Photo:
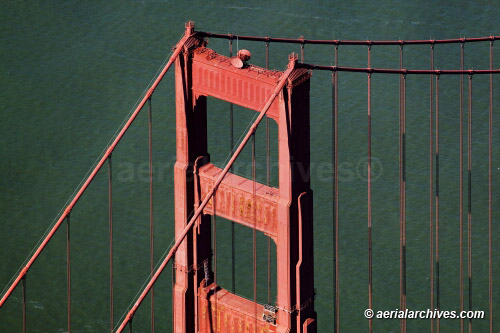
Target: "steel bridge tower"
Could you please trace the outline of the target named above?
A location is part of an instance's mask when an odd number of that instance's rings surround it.
[[[286,84],[266,114],[278,124],[279,168],[279,188],[270,187],[231,173],[227,174],[190,233],[175,254],[175,284],[173,294],[174,332],[315,332],[313,246],[312,202],[313,198],[309,179],[310,151],[309,101],[310,71],[298,68],[292,72]],[[207,144],[207,95],[258,112],[274,88],[282,72],[272,71],[252,65],[234,66],[230,59],[207,48],[203,39],[192,34],[193,24],[186,24],[186,36],[191,35],[175,63],[176,109],[176,161],[174,173],[175,199],[175,227],[176,237],[184,230],[190,214],[211,189],[222,170],[211,164]],[[244,298],[220,287],[213,281],[211,250],[211,215],[217,215],[269,235],[276,244],[277,266],[277,297],[275,306],[262,305]],[[292,55],[289,62],[297,62],[297,57]]]

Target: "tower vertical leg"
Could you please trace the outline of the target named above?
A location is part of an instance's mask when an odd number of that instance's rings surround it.
[[[306,332],[315,332],[313,323],[316,317],[314,309],[314,284],[313,256],[312,212],[312,192],[310,188],[310,164],[309,93],[309,81],[295,86],[290,84],[280,97],[280,110],[278,126],[279,164],[279,181],[280,199],[278,209],[278,226],[277,259],[278,288],[277,303],[279,309],[277,332]],[[301,204],[299,218],[299,195]],[[300,258],[309,258],[301,261]]]
[[[190,215],[194,209],[195,199],[194,179],[193,168],[195,160],[200,156],[208,156],[207,150],[206,109],[206,96],[193,97],[191,86],[192,72],[187,49],[184,54],[177,58],[175,67],[176,73],[176,161],[174,169],[174,177],[175,229],[176,237],[185,227]],[[210,222],[203,218],[200,229],[200,233],[197,237],[197,259],[199,263],[194,262],[193,249],[193,235],[189,234],[176,252],[175,271],[175,282],[173,294],[174,310],[174,332],[194,332],[195,314],[195,303],[196,290],[194,286],[194,270],[198,269],[198,264],[208,257],[210,252]],[[196,286],[204,276],[197,274]]]
[[[266,112],[275,103],[269,114],[278,121],[279,169],[279,189],[261,189],[258,200],[255,176],[251,181],[235,175],[228,175],[225,185],[219,188],[221,200],[215,201],[205,207],[205,214],[218,214],[222,216],[273,235],[276,242],[277,262],[277,312],[256,303],[255,288],[253,302],[231,293],[214,283],[213,273],[209,271],[210,263],[204,266],[207,270],[201,273],[201,263],[211,256],[210,221],[208,215],[201,217],[201,222],[179,247],[176,254],[174,296],[174,332],[208,332],[246,327],[249,331],[267,329],[277,332],[302,333],[315,333],[314,290],[312,217],[312,193],[310,186],[309,72],[302,68],[295,68],[296,55],[291,56],[287,74],[276,87],[275,77],[264,75],[255,76],[254,70],[232,66],[227,59],[206,48],[186,49],[176,61],[176,130],[177,158],[174,170],[175,200],[175,225],[176,235],[182,234],[188,218],[193,209],[212,186],[209,181],[216,175],[218,168],[210,164],[207,149],[207,96],[212,96],[237,104],[260,110],[259,99],[268,100],[271,89],[278,99],[267,102]]]

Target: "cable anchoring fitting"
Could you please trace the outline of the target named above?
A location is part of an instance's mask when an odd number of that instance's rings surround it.
[[[24,278],[25,278],[29,269],[30,268],[26,266],[21,270],[20,274],[24,280]]]
[[[64,215],[68,216],[71,212],[73,207],[69,206],[64,210],[63,215]]]
[[[287,66],[289,68],[293,68],[295,67],[297,62],[299,58],[297,53],[293,52],[288,57],[289,62]]]
[[[136,312],[130,312],[132,313],[128,313],[126,316],[126,321],[130,323],[131,319],[132,320],[135,313]]]

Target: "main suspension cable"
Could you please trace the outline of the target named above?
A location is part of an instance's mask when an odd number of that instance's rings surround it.
[[[122,138],[137,116],[148,99],[153,93],[175,60],[182,50],[183,46],[190,36],[187,33],[176,46],[175,50],[165,66],[157,77],[125,124],[121,129],[112,142],[106,149],[106,151],[79,189],[75,195],[71,200],[55,223],[50,229],[26,264],[21,270],[15,279],[0,300],[0,308],[1,308],[19,283],[26,275],[29,270],[46,246],[67,216],[71,211],[97,174]]]

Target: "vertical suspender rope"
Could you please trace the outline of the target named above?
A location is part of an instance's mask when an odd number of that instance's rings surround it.
[[[67,327],[68,333],[71,332],[71,277],[70,254],[70,215],[69,213],[66,219],[66,244],[67,266]]]
[[[23,320],[22,324],[23,328],[23,333],[25,333],[27,332],[26,327],[26,320],[27,322],[26,313],[26,274],[22,279],[22,310]]]
[[[172,256],[171,271],[171,290],[174,291],[175,285],[175,261],[176,263],[175,256],[175,252]],[[175,332],[173,331],[175,330],[174,323],[174,298],[172,294],[171,301],[171,321],[172,325],[171,332]],[[120,332],[120,328],[119,330],[116,332]]]
[[[270,171],[271,173],[270,162],[270,119],[266,115],[266,185],[270,186],[271,181],[270,176],[271,178]],[[267,286],[267,303],[271,305],[271,289],[272,285],[271,278],[271,238],[267,236],[267,279],[268,277]],[[269,67],[269,42],[265,42],[266,50],[266,69],[270,68]]]
[[[231,256],[232,262],[231,260],[232,270],[232,292],[236,293],[235,278],[235,225],[234,221],[231,221]],[[232,156],[234,152],[234,128],[233,130],[234,122],[233,113],[234,109],[232,103],[230,103],[230,151]],[[229,39],[229,52],[231,58],[233,53],[232,46],[232,39]],[[229,170],[232,171],[232,168]]]
[[[433,99],[434,87],[434,78],[432,74],[430,76],[430,80],[429,99],[430,97],[429,116],[429,237],[430,257],[429,261],[430,265],[430,309],[434,309],[434,241],[433,206],[433,194],[434,190],[433,185],[433,117],[434,97]],[[430,50],[430,69],[434,71],[434,45],[431,43]],[[434,333],[434,319],[430,318],[431,333]]]
[[[336,181],[337,177],[336,158],[337,154],[336,150],[337,146],[337,115],[335,106],[336,104],[336,83],[335,85],[336,77],[336,71],[332,71],[332,122],[332,163],[333,167],[332,172],[332,198],[333,203],[332,208],[332,216],[333,238],[333,244],[332,248],[333,252],[333,259],[334,263],[333,268],[333,295],[334,299],[333,306],[333,333],[337,333],[337,319],[336,298],[337,300],[336,289],[337,274],[336,265],[336,251],[337,241],[336,236],[337,232],[336,227],[336,215],[337,191],[336,187],[337,183]],[[334,47],[337,49],[337,46]]]
[[[299,194],[297,199],[298,219],[298,260],[296,266],[296,302],[295,306],[297,318],[297,328],[296,332],[300,333],[301,329],[300,330],[301,322],[301,306],[302,302],[300,288],[301,273],[300,269],[302,264],[303,258],[303,251],[302,246],[303,242],[302,231],[303,227],[302,206],[302,202],[301,200],[302,196],[307,194],[307,192],[303,192]]]
[[[372,218],[371,195],[371,72],[368,72],[368,104],[367,108],[368,112],[367,114],[368,128],[368,141],[367,172],[368,188],[367,186],[368,208],[368,304],[368,308],[372,310]],[[371,45],[368,46],[368,68],[372,67],[371,66]],[[369,332],[371,333],[373,328],[372,326],[373,324],[371,317],[369,320]]]
[[[472,139],[471,141],[472,128],[472,74],[469,74],[469,78],[468,82],[469,86],[468,95],[468,152],[467,156],[468,158],[468,287],[468,291],[469,295],[468,299],[469,311],[472,310],[472,235],[471,237],[472,229],[472,223],[471,208],[472,200],[471,198],[472,192],[471,188],[472,184],[471,180],[472,164],[472,158],[471,154],[472,150]],[[472,332],[472,319],[469,319],[469,332]]]
[[[66,207],[61,215],[40,244],[25,266],[23,267],[14,281],[0,300],[0,309],[16,287],[26,275],[31,267],[67,216],[69,214],[104,164],[135,119],[148,99],[153,93],[158,85],[165,75],[168,70],[182,50],[185,43],[191,35],[185,34],[183,38],[177,43],[175,50],[165,66],[155,80],[151,86],[121,129],[95,167],[79,189],[71,201]]]
[[[403,267],[403,284],[404,302],[404,306],[406,310],[406,297],[407,293],[406,286],[407,288],[406,279],[406,266],[407,268],[406,259],[406,237],[407,239],[406,230],[406,75],[403,76],[403,206]],[[406,332],[406,319],[404,325],[404,332]]]
[[[304,36],[300,36],[300,38],[302,41],[300,45],[301,63],[304,63],[304,49],[305,45],[304,40]]]
[[[253,220],[253,262],[253,294],[255,322],[254,331],[257,332],[257,256],[256,233],[256,220],[257,222],[256,213],[256,161],[255,154],[256,152],[255,131],[252,135],[252,187],[252,204],[253,214],[252,212]]]
[[[439,311],[440,309],[440,277],[439,270],[440,266],[439,257],[439,74],[436,75],[435,94],[435,153],[435,167],[436,171],[435,186],[435,260],[436,282],[436,306]],[[440,329],[440,318],[438,317],[436,321],[436,328],[438,333],[439,333]]]
[[[217,210],[216,208],[217,204],[217,193],[215,190],[212,197],[213,209],[212,221],[213,241],[213,283],[217,286],[217,232],[216,234],[217,226],[217,216],[216,218]],[[219,315],[218,308],[218,300],[217,295],[218,294],[214,293],[214,309],[213,313],[217,316]],[[214,321],[217,322],[217,319]]]
[[[150,233],[150,274],[152,275],[154,271],[154,230],[153,199],[153,157],[152,142],[153,144],[152,135],[152,98],[150,97],[148,101],[148,131],[149,165],[149,209],[150,227],[149,225]],[[151,290],[151,332],[155,332],[155,321],[154,298],[154,287]]]
[[[400,76],[400,148],[399,146],[400,154],[399,158],[400,188],[400,302],[400,306],[403,311],[406,309],[406,208],[406,188],[405,159],[405,148],[406,150],[405,141],[406,137],[405,112],[406,75],[402,74]],[[400,69],[403,69],[403,46],[401,43],[400,48]],[[401,319],[401,332],[406,332],[406,319]]]
[[[403,301],[403,247],[403,222],[402,199],[402,137],[402,75],[404,74],[400,74],[399,77],[399,206],[400,242],[400,277],[399,275],[400,283],[400,307],[404,312]],[[403,48],[400,44],[399,61],[399,68],[402,69],[403,55]],[[400,331],[404,333],[404,319],[400,319]]]
[[[199,257],[198,259],[197,240],[197,236],[200,232],[201,217],[199,217],[194,227],[192,232],[193,236],[193,261],[195,265],[194,268],[194,277],[193,281],[194,291],[195,291],[193,296],[195,305],[194,309],[195,317],[195,332],[198,332],[199,328],[198,296],[198,290],[199,286],[198,281],[198,271],[201,267]],[[196,210],[200,203],[200,199],[199,195],[200,191],[199,178],[199,167],[198,163],[204,156],[200,156],[195,159],[193,171],[194,179],[194,191],[195,195],[194,200],[194,209]],[[203,258],[204,259],[201,263],[205,268],[205,263],[207,259]],[[207,283],[204,284],[207,286]]]
[[[404,312],[403,279],[403,219],[402,196],[402,188],[403,184],[402,177],[402,132],[403,134],[402,125],[402,74],[400,74],[399,81],[399,199],[400,229],[400,307]],[[400,65],[399,67],[401,70],[402,66],[403,49],[400,45]],[[400,328],[401,332],[404,332],[404,319],[400,319]]]
[[[463,264],[463,108],[464,100],[463,96],[464,90],[464,75],[460,73],[460,104],[459,127],[460,125],[459,134],[459,171],[460,176],[459,183],[459,220],[459,252],[460,250],[459,257],[459,270],[460,278],[459,276],[460,300],[460,311],[464,311],[464,284],[463,271],[464,273]],[[460,48],[460,69],[464,71],[464,43],[461,43]],[[460,332],[464,333],[464,321],[462,317],[460,320]]]
[[[493,112],[493,74],[490,74],[490,80],[489,85],[490,87],[489,109],[489,118],[488,161],[488,237],[489,277],[489,286],[488,290],[489,294],[489,315],[490,333],[494,332],[493,331],[493,303],[492,266],[492,197],[492,134]],[[490,43],[490,70],[494,69],[493,68],[493,39]]]
[[[198,301],[198,287],[199,289],[198,280],[198,271],[200,267],[198,260],[197,245],[197,235],[199,231],[199,222],[197,222],[192,229],[192,233],[193,241],[192,243],[193,247],[193,273],[194,277],[193,280],[194,296],[193,294],[194,302],[194,320],[195,332],[199,332],[199,324]],[[195,200],[194,209],[196,209],[199,203],[198,199],[197,168],[198,168],[195,161],[194,172],[194,180]]]
[[[338,72],[334,71],[331,73],[334,75],[333,80],[334,87],[333,88],[333,109],[334,114],[333,119],[334,123],[333,128],[333,150],[333,161],[334,169],[333,167],[334,177],[334,202],[333,206],[334,212],[334,247],[333,245],[335,263],[334,268],[334,333],[340,333],[340,299],[339,278],[340,280],[339,271],[339,212],[338,165],[338,120]],[[335,47],[335,66],[338,66],[338,43]]]
[[[217,282],[217,238],[216,231],[217,233],[217,228],[216,224],[217,220],[216,216],[217,212],[216,208],[217,202],[217,194],[215,191],[212,198],[213,208],[212,222],[213,244],[213,278],[215,285]]]
[[[212,188],[206,195],[202,202],[177,238],[175,242],[145,287],[140,293],[138,298],[132,307],[128,312],[117,330],[117,333],[122,332],[125,327],[130,321],[148,293],[156,282],[168,263],[172,258],[196,220],[212,197],[245,145],[256,130],[258,125],[266,114],[274,100],[281,91],[287,82],[291,73],[295,67],[295,61],[291,58],[286,70],[284,71],[279,80],[271,95],[262,108],[257,118],[254,122],[227,164],[219,175]]]
[[[198,332],[198,322],[199,324],[198,315],[198,271],[199,267],[197,249],[197,236],[199,229],[199,222],[198,220],[192,229],[192,234],[193,242],[192,240],[193,252],[193,273],[194,277],[193,280],[194,296],[193,294],[194,302],[194,317],[195,332]],[[199,204],[199,199],[198,195],[199,191],[198,178],[198,162],[202,157],[200,156],[195,160],[193,169],[194,185],[194,209],[198,209],[197,208]]]
[[[114,326],[114,297],[113,274],[113,229],[112,206],[112,160],[111,155],[108,158],[108,207],[109,229],[109,304],[110,326],[110,332],[113,332]]]
[[[233,143],[234,145],[233,124],[233,103],[231,103],[229,104],[230,110],[230,145],[231,143],[230,149],[232,155],[234,148]],[[233,55],[233,48],[232,43],[232,39],[233,38],[229,39],[229,56],[232,57]]]

